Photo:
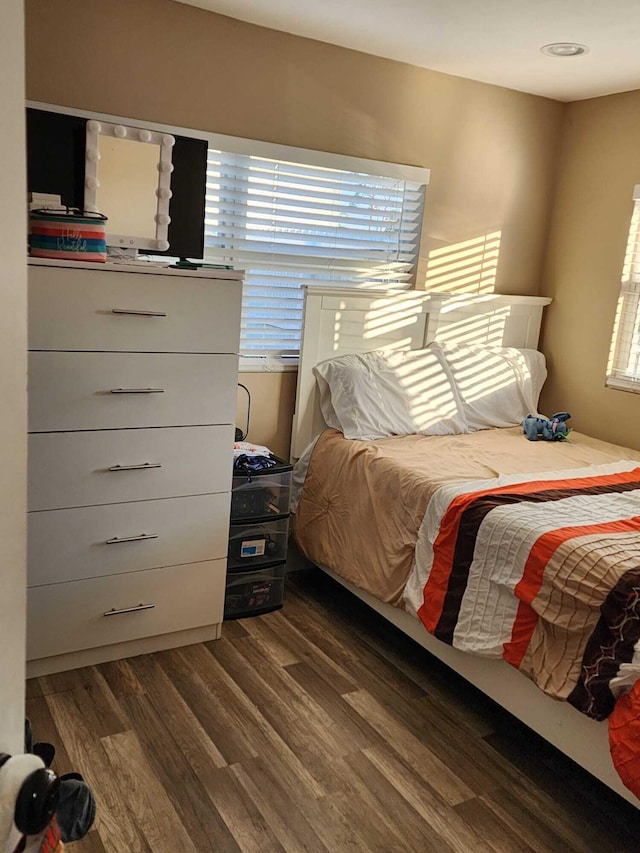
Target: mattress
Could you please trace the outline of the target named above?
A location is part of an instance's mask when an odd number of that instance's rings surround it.
[[[521,427],[492,429],[450,436],[407,435],[369,441],[345,440],[339,431],[326,430],[317,440],[311,454],[294,521],[294,534],[298,545],[310,560],[333,571],[386,603],[403,607],[403,592],[412,570],[416,543],[428,502],[438,488],[460,482],[495,478],[504,475],[568,470],[610,463],[626,459],[640,462],[640,453],[574,432],[567,442],[529,442],[524,438]]]

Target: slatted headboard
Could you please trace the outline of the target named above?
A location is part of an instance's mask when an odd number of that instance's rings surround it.
[[[418,349],[435,340],[463,343],[537,348],[543,309],[552,300],[544,297],[493,295],[471,296],[415,291],[343,290],[307,286],[305,290],[303,329],[291,447],[291,458],[298,459],[309,444],[325,427],[319,405],[313,368],[318,362],[341,354],[363,352],[379,349]]]

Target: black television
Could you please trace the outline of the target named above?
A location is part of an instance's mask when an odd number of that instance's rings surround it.
[[[27,133],[27,191],[60,195],[63,205],[80,209],[84,208],[85,144],[87,118],[27,107],[26,129]],[[169,207],[170,222],[168,231],[169,251],[153,253],[183,259],[201,260],[204,252],[204,226],[207,156],[207,140],[173,134],[176,139],[172,154],[171,197]]]

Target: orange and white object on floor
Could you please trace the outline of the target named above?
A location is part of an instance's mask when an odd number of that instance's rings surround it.
[[[61,839],[60,831],[55,816],[49,826],[44,832],[32,837],[22,839],[14,849],[13,853],[64,853],[65,846]]]
[[[624,785],[640,799],[640,680],[635,682],[631,690],[618,698],[613,711],[608,720],[609,728],[609,739],[612,759],[615,767]]]

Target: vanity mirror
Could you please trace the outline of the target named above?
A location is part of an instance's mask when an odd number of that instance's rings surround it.
[[[85,176],[84,204],[85,210],[98,211],[108,217],[107,230],[107,246],[147,251],[168,251],[169,202],[171,197],[172,154],[175,138],[170,134],[91,119],[86,124]]]

